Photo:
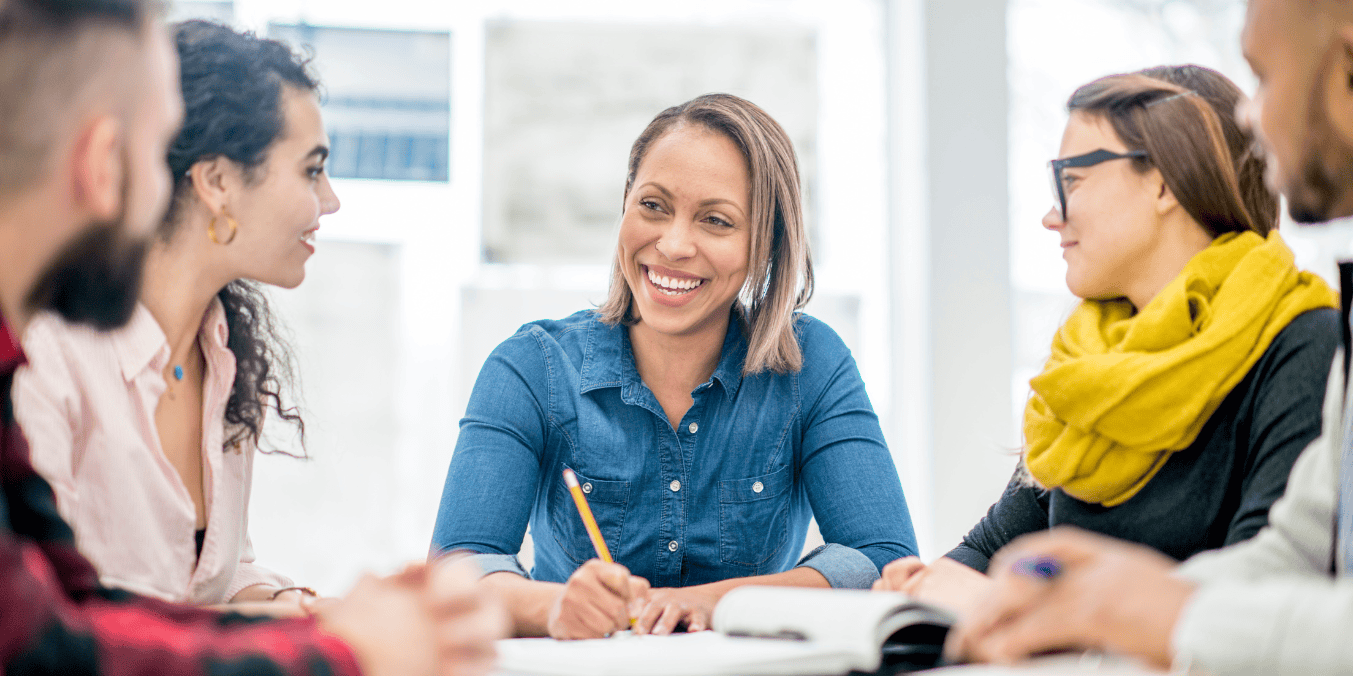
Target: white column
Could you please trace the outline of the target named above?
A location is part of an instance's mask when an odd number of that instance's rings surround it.
[[[924,558],[935,558],[951,548],[997,498],[1013,467],[1018,438],[1013,425],[1011,394],[1012,341],[1008,200],[1006,0],[887,0],[889,69],[891,303],[893,343],[893,399],[888,432],[908,496]]]

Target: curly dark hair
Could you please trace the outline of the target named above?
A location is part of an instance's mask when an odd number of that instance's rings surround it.
[[[159,233],[167,241],[177,228],[181,211],[193,193],[188,171],[198,161],[224,157],[243,167],[246,181],[260,180],[257,172],[284,131],[285,119],[282,108],[283,84],[317,93],[320,83],[308,70],[309,60],[299,57],[287,45],[207,21],[191,20],[176,24],[174,32],[180,61],[182,91],[185,107],[183,127],[169,151],[168,162],[174,184],[170,207]],[[236,359],[236,376],[224,414],[227,425],[226,446],[233,446],[247,439],[259,445],[269,407],[281,418],[297,427],[304,454],[304,422],[297,408],[284,402],[283,390],[294,389],[295,371],[292,351],[261,287],[247,280],[233,280],[216,294],[223,305],[229,333],[227,344]]]

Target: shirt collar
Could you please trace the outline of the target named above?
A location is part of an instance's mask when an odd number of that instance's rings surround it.
[[[719,381],[728,398],[732,398],[736,393],[742,381],[742,374],[748,346],[743,330],[743,322],[740,312],[733,311],[722,349],[720,361],[712,377]]]
[[[0,314],[0,375],[9,375],[26,363],[26,357],[21,347],[19,339],[11,332],[10,327],[4,317]]]
[[[580,390],[583,394],[595,389],[626,386],[642,382],[635,363],[627,328],[623,323],[608,324],[595,320],[589,331],[580,377]],[[728,398],[735,395],[742,381],[742,371],[747,349],[739,313],[733,312],[721,351],[720,360],[712,376],[712,380],[717,380]]]
[[[126,326],[109,334],[124,380],[130,382],[152,365],[156,358],[168,359],[167,339],[161,327],[143,303],[138,302]]]
[[[627,327],[622,323],[609,324],[601,321],[594,311],[592,324],[588,330],[580,378],[580,393],[586,393],[592,390],[611,387],[619,387],[626,382],[622,376],[628,365],[628,370],[637,374],[628,340]]]
[[[221,350],[228,349],[229,329],[223,304],[218,297],[214,297],[208,307],[199,331],[199,336],[205,338],[211,347]]]
[[[159,371],[166,365],[161,361],[169,358],[169,347],[163,330],[144,304],[138,303],[128,324],[123,328],[114,332],[112,339],[124,379],[129,382],[147,369]],[[223,306],[219,298],[212,298],[196,336],[204,342],[203,349],[212,348],[212,352],[227,350],[228,329]]]

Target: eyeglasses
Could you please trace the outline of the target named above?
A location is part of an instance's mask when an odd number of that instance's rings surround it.
[[[1052,160],[1049,163],[1052,190],[1055,200],[1054,206],[1058,209],[1058,215],[1064,221],[1066,217],[1066,198],[1062,173],[1066,167],[1081,168],[1093,166],[1110,160],[1131,158],[1136,159],[1144,159],[1150,156],[1146,151],[1134,150],[1122,154],[1103,149],[1072,157]]]

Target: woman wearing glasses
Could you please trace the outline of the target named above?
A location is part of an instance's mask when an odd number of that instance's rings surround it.
[[[927,567],[914,557],[890,563],[876,588],[903,590],[964,611],[981,599],[989,557],[1017,536],[1058,525],[1072,525],[1149,545],[1177,559],[1247,539],[1266,524],[1269,507],[1283,492],[1290,467],[1303,448],[1319,434],[1328,367],[1340,338],[1335,293],[1318,277],[1298,270],[1277,231],[1277,199],[1263,184],[1264,160],[1250,152],[1254,141],[1234,117],[1243,94],[1222,75],[1193,65],[1105,77],[1073,93],[1059,159],[1050,162],[1054,201],[1042,224],[1060,236],[1068,288],[1082,300],[1056,334],[1044,371],[1033,378],[1024,417],[1025,446],[1019,466],[1001,498],[955,549]]]

